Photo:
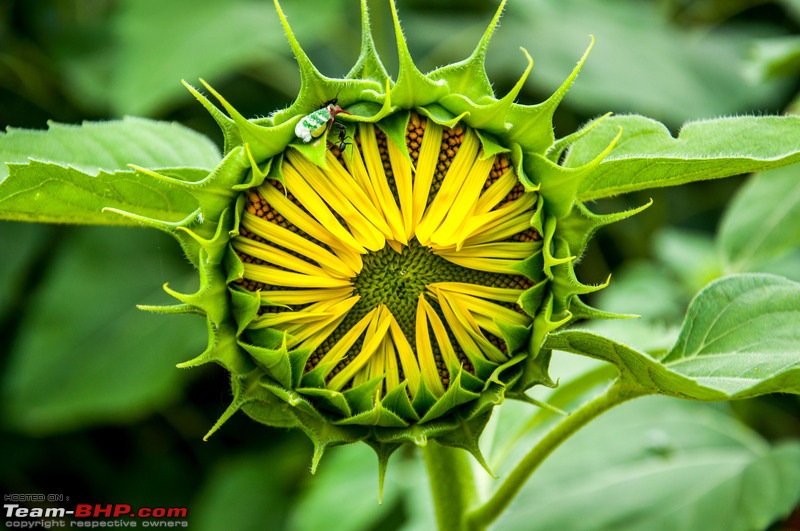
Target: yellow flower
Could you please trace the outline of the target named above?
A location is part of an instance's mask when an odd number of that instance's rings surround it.
[[[505,155],[486,155],[477,134],[467,126],[444,127],[415,113],[410,115],[405,136],[407,155],[379,127],[360,123],[344,153],[331,144],[322,168],[292,149],[285,152],[278,177],[250,190],[234,248],[244,263],[241,286],[260,293],[262,307],[249,328],[268,328],[285,333],[287,348],[308,351],[302,382],[340,392],[377,379],[375,391],[378,400],[402,385],[414,401],[423,386],[438,399],[455,379],[470,377],[487,380],[495,366],[510,359],[501,326],[529,327],[532,319],[516,304],[523,292],[535,283],[514,267],[541,248],[541,237],[529,224],[537,203],[537,193],[525,191]]]
[[[377,451],[383,471],[389,455],[403,443],[425,445],[428,439],[469,450],[482,462],[477,441],[495,406],[507,397],[532,401],[524,392],[536,385],[554,385],[548,374],[550,352],[542,347],[545,335],[575,318],[596,315],[576,296],[599,289],[577,281],[572,264],[596,228],[631,214],[596,216],[575,200],[579,185],[606,153],[576,169],[556,164],[569,142],[587,131],[555,141],[551,116],[577,74],[583,59],[556,93],[540,105],[526,106],[514,102],[533,64],[525,51],[528,67],[510,93],[496,99],[484,69],[485,52],[503,9],[503,2],[474,52],[465,60],[423,74],[414,66],[391,2],[400,61],[396,82],[388,75],[374,49],[366,7],[362,0],[362,52],[355,66],[344,79],[330,79],[319,73],[297,42],[277,2],[276,6],[300,68],[301,90],[294,104],[265,118],[248,120],[205,82],[225,112],[191,86],[187,86],[220,125],[225,139],[225,159],[203,181],[189,182],[150,172],[150,177],[190,191],[200,205],[196,214],[175,225],[136,217],[175,235],[200,273],[201,287],[194,295],[168,291],[184,303],[162,311],[202,313],[207,317],[209,339],[207,351],[180,366],[186,367],[215,362],[230,370],[234,399],[209,435],[238,410],[269,426],[302,428],[315,446],[312,470],[327,447],[363,440]]]

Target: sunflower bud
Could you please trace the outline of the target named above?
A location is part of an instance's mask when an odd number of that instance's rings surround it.
[[[301,69],[301,92],[293,105],[266,118],[248,121],[207,84],[225,112],[187,85],[218,122],[225,136],[225,158],[204,182],[189,184],[202,207],[196,217],[170,229],[201,273],[201,288],[196,294],[171,293],[185,304],[167,310],[201,312],[208,318],[209,349],[182,367],[216,361],[231,372],[234,400],[212,431],[238,410],[269,426],[301,428],[315,445],[314,468],[326,447],[363,440],[375,449],[384,467],[390,453],[404,443],[424,445],[429,438],[471,451],[482,463],[477,440],[494,406],[507,397],[526,400],[525,391],[535,385],[554,385],[548,374],[549,352],[541,348],[545,335],[575,318],[595,315],[577,296],[600,288],[578,283],[571,265],[596,227],[622,217],[596,217],[574,200],[581,179],[603,156],[581,168],[565,169],[556,164],[567,143],[554,141],[551,117],[584,60],[550,99],[532,107],[514,102],[531,68],[532,62],[509,94],[496,99],[484,70],[485,51],[503,8],[502,4],[475,51],[465,60],[422,75],[411,60],[392,2],[400,65],[397,81],[391,81],[373,48],[365,1],[362,5],[363,38],[360,59],[345,79],[322,77],[297,43],[276,0],[276,6]]]

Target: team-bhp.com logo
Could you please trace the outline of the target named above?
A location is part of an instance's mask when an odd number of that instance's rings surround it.
[[[142,507],[134,509],[130,504],[78,504],[71,510],[61,507],[23,507],[18,504],[6,503],[4,509],[7,528],[34,529],[47,529],[55,527],[85,527],[94,528],[117,527],[188,527],[188,510],[184,507]]]

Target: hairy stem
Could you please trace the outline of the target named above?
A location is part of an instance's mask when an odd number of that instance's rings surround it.
[[[484,529],[502,514],[532,474],[552,452],[574,433],[607,410],[628,400],[646,394],[638,390],[634,391],[617,381],[601,395],[582,406],[568,416],[542,437],[538,442],[513,469],[489,500],[466,515],[467,529],[476,530]]]
[[[465,518],[470,502],[476,498],[476,490],[469,456],[466,451],[441,445],[431,440],[422,450],[423,455],[430,482],[434,507],[439,531],[463,531],[466,525]]]

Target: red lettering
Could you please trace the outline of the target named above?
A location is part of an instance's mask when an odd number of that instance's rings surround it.
[[[92,506],[88,504],[77,504],[75,510],[74,516],[83,518],[91,516],[91,512]]]
[[[114,510],[113,516],[116,517],[120,517],[118,516],[129,514],[131,511],[131,506],[126,504],[116,504]]]
[[[93,517],[99,517],[101,516],[106,517],[110,517],[112,514],[112,510],[113,506],[110,504],[105,505],[105,508],[97,503],[94,507]]]
[[[154,508],[152,511],[152,516],[157,518],[161,518],[165,516],[166,512],[166,509],[162,508]]]

